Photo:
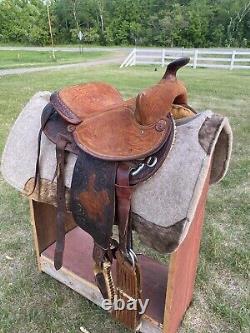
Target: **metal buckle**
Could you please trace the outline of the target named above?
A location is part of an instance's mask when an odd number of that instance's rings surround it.
[[[152,168],[156,165],[158,160],[156,156],[149,156],[146,160],[145,162],[139,164],[138,167],[131,170],[131,175],[134,176],[138,175],[144,168],[146,166],[150,168]]]
[[[140,163],[137,168],[133,168],[131,172],[131,175],[134,176],[135,176],[141,172],[145,165],[145,163]]]

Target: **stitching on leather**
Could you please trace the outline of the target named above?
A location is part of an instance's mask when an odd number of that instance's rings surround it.
[[[62,100],[59,95],[59,93],[56,93],[51,95],[51,102],[52,104],[58,112],[63,112],[64,115],[68,118],[75,121],[81,121],[73,112]]]

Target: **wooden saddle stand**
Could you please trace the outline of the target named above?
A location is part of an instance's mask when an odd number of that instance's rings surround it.
[[[89,83],[65,88],[52,94],[49,102],[42,114],[38,148],[38,152],[34,190],[39,184],[39,169],[40,147],[42,132],[56,145],[57,169],[55,175],[57,179],[56,246],[54,256],[54,265],[57,271],[62,267],[65,238],[65,229],[66,207],[64,174],[65,170],[65,157],[68,152],[78,155],[74,169],[70,192],[70,207],[75,223],[92,237],[94,241],[93,258],[96,283],[103,297],[113,302],[115,295],[127,302],[131,300],[137,300],[141,298],[141,289],[140,266],[136,255],[133,250],[132,229],[130,218],[131,197],[137,184],[146,180],[154,174],[160,167],[168,154],[174,140],[175,124],[173,116],[171,112],[173,104],[182,105],[184,117],[193,116],[195,112],[188,106],[186,88],[176,77],[177,70],[188,63],[189,58],[181,58],[169,64],[165,73],[160,82],[138,94],[136,98],[124,101],[120,93],[110,85],[103,83]],[[140,309],[138,305],[136,310],[113,311],[113,316],[129,328],[135,331],[139,329],[141,321]],[[113,281],[111,270],[113,261],[116,261],[116,277]],[[118,225],[118,240],[113,237],[113,225]]]

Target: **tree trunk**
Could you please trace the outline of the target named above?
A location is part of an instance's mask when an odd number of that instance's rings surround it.
[[[50,35],[51,39],[52,51],[52,56],[55,61],[55,56],[54,43],[52,29],[50,14],[49,5],[47,5],[47,10],[48,20]]]
[[[79,25],[77,20],[76,9],[76,4],[77,0],[73,0],[73,15],[75,22],[77,30],[78,33],[80,29],[79,30]]]

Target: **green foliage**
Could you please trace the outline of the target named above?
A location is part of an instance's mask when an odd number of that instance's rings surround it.
[[[210,47],[215,46],[250,47],[250,0],[242,0],[147,0],[143,1],[137,0],[53,0],[49,1],[37,0],[0,0],[0,42],[18,42],[27,44],[44,45],[50,42],[46,4],[50,5],[50,13],[54,38],[56,43],[78,43],[77,33],[81,30],[84,36],[84,42],[89,44],[114,45],[131,45],[135,44],[149,46]]]
[[[46,8],[41,0],[18,0],[14,1],[10,0],[5,0],[0,2],[0,41],[6,42],[12,41],[30,44],[42,45],[48,43],[49,39],[49,35],[47,27],[47,19]]]

